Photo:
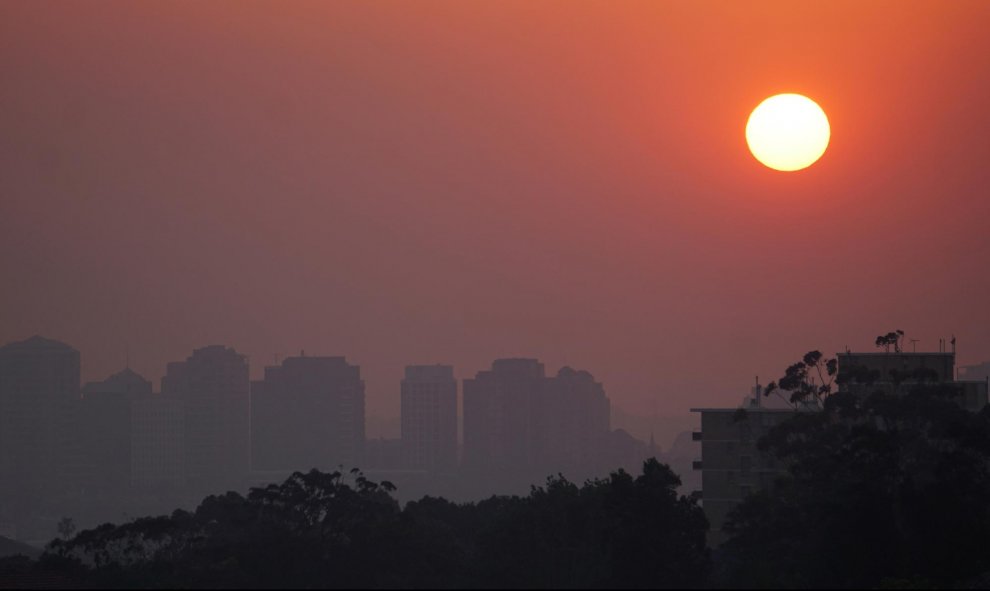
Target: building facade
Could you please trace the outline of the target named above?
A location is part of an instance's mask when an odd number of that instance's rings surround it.
[[[186,486],[186,446],[185,431],[186,415],[183,401],[176,397],[153,394],[136,398],[130,404],[130,486],[138,492],[150,491],[170,493],[184,491]]]
[[[405,367],[405,376],[401,383],[401,437],[405,468],[449,472],[457,467],[457,383],[453,373],[453,367],[448,365],[417,365]]]
[[[513,358],[494,360],[491,370],[478,372],[475,378],[465,379],[463,384],[464,464],[470,468],[490,470],[528,470],[537,466],[545,448],[546,431],[542,409],[546,383],[544,365],[535,359]]]
[[[38,505],[66,488],[65,472],[71,466],[73,416],[80,398],[80,353],[67,344],[37,336],[25,340],[8,344],[0,348],[0,501],[3,505],[0,511],[14,514]]]
[[[839,390],[857,393],[863,393],[879,389],[893,393],[920,383],[938,384],[957,389],[957,402],[969,411],[978,412],[988,404],[988,384],[986,376],[979,374],[979,368],[968,368],[961,372],[963,379],[956,379],[955,352],[897,352],[846,352],[837,354]]]
[[[344,357],[301,356],[286,358],[281,365],[266,367],[264,380],[252,382],[252,469],[256,471],[291,470],[307,471],[311,469],[332,470],[342,466],[348,469],[361,466],[365,442],[365,389],[359,366],[348,364]]]
[[[84,490],[91,493],[110,494],[119,494],[130,486],[131,476],[131,404],[135,401],[152,395],[152,384],[134,371],[127,368],[101,381],[87,383],[82,389],[82,399],[78,406],[76,426],[76,439],[80,453],[80,483]]]
[[[701,459],[692,466],[702,472],[702,505],[709,523],[708,544],[716,547],[726,539],[723,529],[727,515],[746,497],[755,491],[772,488],[775,479],[786,473],[786,467],[781,465],[769,454],[761,454],[757,448],[757,441],[773,427],[794,415],[795,409],[768,408],[761,406],[758,397],[750,397],[739,408],[697,408],[690,411],[700,413],[701,430],[694,433],[693,438],[701,443]]]
[[[250,427],[249,372],[247,359],[233,349],[218,345],[196,349],[186,361],[169,363],[162,384],[162,395],[181,401],[184,414],[185,469],[190,493],[197,495],[222,493],[232,489],[240,490],[247,481],[250,459]]]
[[[591,476],[593,472],[601,468],[610,469],[615,467],[602,465],[603,454],[610,431],[610,402],[601,383],[596,381],[590,372],[575,370],[569,367],[563,367],[554,378],[547,378],[542,411],[546,414],[545,461],[550,468],[567,471],[581,477]]]
[[[560,473],[579,482],[593,476],[603,476],[616,467],[608,464],[611,454],[610,403],[603,386],[589,373],[564,367],[554,377],[547,377],[542,363],[534,359],[499,359],[494,362],[491,370],[479,372],[475,378],[464,380],[463,392],[464,422],[464,464],[466,468],[484,472],[514,473],[528,484],[540,484],[549,474]]]

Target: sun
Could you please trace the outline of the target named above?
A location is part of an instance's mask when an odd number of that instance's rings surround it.
[[[830,125],[825,113],[816,102],[800,94],[779,94],[766,99],[755,108],[748,119],[745,135],[750,150],[756,159],[768,167],[780,171],[790,172],[806,168],[816,162],[825,152],[830,140]]]

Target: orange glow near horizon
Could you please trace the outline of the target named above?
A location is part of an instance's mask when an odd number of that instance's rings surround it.
[[[249,355],[257,378],[268,360],[291,351],[346,356],[363,367],[370,416],[398,417],[398,384],[408,363],[451,363],[459,378],[470,377],[499,357],[537,357],[552,371],[564,365],[590,370],[619,409],[678,414],[690,406],[736,404],[755,374],[773,378],[796,351],[873,347],[871,336],[897,326],[922,339],[919,352],[955,332],[962,365],[990,360],[988,289],[990,138],[990,3],[984,0],[683,2],[381,1],[208,2],[104,0],[97,11],[85,3],[8,0],[0,4],[0,76],[10,92],[0,93],[0,232],[2,344],[42,333],[83,351],[83,380],[100,380],[120,369],[128,342],[132,369],[154,381],[195,347],[217,342]],[[835,129],[822,160],[798,173],[779,173],[756,162],[744,139],[747,119],[764,98],[790,91],[818,101]]]

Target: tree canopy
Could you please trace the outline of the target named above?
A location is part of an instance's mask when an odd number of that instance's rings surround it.
[[[788,466],[788,474],[770,491],[749,496],[730,516],[725,530],[732,536],[721,549],[724,559],[720,579],[723,584],[745,586],[866,587],[918,584],[927,586],[963,585],[990,570],[990,561],[983,547],[990,534],[990,410],[969,413],[960,406],[956,387],[951,383],[938,383],[919,375],[895,388],[871,388],[855,394],[840,390],[824,398],[821,412],[802,412],[771,430],[758,444],[761,452],[773,455]]]
[[[113,587],[292,587],[683,587],[703,584],[709,563],[705,544],[706,518],[694,499],[676,494],[680,481],[670,468],[651,458],[637,477],[621,470],[579,486],[557,475],[524,497],[493,497],[477,503],[457,504],[429,496],[400,508],[391,496],[392,485],[372,482],[359,473],[296,473],[281,484],[252,489],[245,497],[232,492],[206,498],[194,512],[178,511],[169,516],[149,517],[118,525],[108,524],[51,542],[36,569],[57,573],[83,584]]]

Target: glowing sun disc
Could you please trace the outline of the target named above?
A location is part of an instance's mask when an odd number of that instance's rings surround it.
[[[806,168],[816,162],[825,152],[830,140],[830,125],[825,113],[818,104],[803,95],[795,94],[779,94],[766,99],[753,110],[746,125],[746,139],[750,150],[755,158],[767,167],[780,171],[794,171]]]

